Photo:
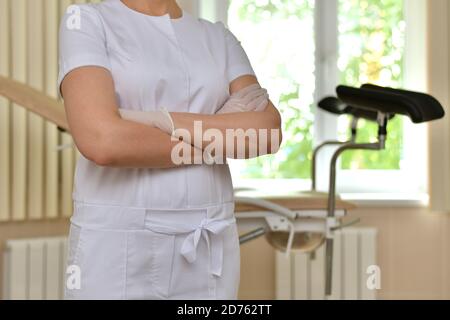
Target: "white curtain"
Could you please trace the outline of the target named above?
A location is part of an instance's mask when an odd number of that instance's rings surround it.
[[[427,1],[428,7],[428,91],[438,99],[445,107],[447,114],[446,118],[431,124],[429,133],[430,177],[430,199],[431,209],[435,211],[446,212],[450,212],[450,111],[449,107],[450,97],[449,93],[450,89],[450,21],[450,4],[448,0],[435,0],[431,1]]]

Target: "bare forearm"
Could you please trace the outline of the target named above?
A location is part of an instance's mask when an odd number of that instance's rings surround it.
[[[96,145],[90,147],[88,157],[98,165],[112,167],[149,168],[159,169],[180,167],[185,164],[177,162],[177,154],[174,158],[173,149],[181,142],[184,146],[184,150],[188,150],[187,157],[191,160],[184,162],[191,164],[196,163],[194,158],[203,156],[193,149],[193,147],[182,142],[173,141],[170,136],[158,129],[134,122],[119,119],[106,126],[111,129],[103,129],[96,140],[89,140]]]
[[[216,115],[210,115],[186,113],[171,113],[177,131],[181,133],[184,141],[198,148],[205,149],[210,145],[212,139],[222,139],[222,151],[223,155],[229,158],[248,158],[277,152],[279,146],[281,142],[281,121],[278,113],[272,104],[265,112],[246,112]]]

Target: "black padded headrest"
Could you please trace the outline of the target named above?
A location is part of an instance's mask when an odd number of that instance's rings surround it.
[[[342,101],[335,97],[327,97],[323,99],[318,103],[319,108],[326,111],[337,115],[341,115],[346,114],[346,109],[347,107]]]
[[[359,108],[352,107],[347,105],[337,98],[335,97],[328,97],[321,100],[318,104],[319,108],[336,115],[350,115],[356,118],[366,119],[367,120],[376,122],[378,118],[378,112],[373,111]]]
[[[345,86],[339,86],[337,89],[337,94],[340,100],[346,104],[350,105],[355,108],[376,112],[380,112],[388,114],[399,114],[407,116],[415,123],[421,123],[436,120],[444,117],[445,113],[441,104],[433,97],[427,94],[397,89],[388,88],[367,84],[360,88],[356,88]]]

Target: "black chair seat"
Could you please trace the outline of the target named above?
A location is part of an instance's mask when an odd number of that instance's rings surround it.
[[[353,107],[353,108],[365,110],[377,113],[380,112],[387,114],[398,114],[408,116],[415,123],[423,123],[443,118],[445,114],[443,107],[435,98],[427,94],[397,89],[388,88],[367,84],[360,88],[356,88],[345,86],[339,86],[337,89],[338,98],[344,103]]]

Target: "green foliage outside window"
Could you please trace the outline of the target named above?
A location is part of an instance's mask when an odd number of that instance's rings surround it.
[[[229,16],[238,18],[229,20],[231,30],[240,38],[247,37],[244,46],[248,54],[257,44],[252,33],[256,30],[260,33],[264,30],[278,28],[276,32],[264,33],[264,40],[263,52],[259,52],[254,56],[250,55],[253,64],[259,60],[264,66],[273,66],[266,85],[270,90],[282,84],[283,90],[275,103],[279,109],[283,119],[284,142],[279,153],[275,155],[266,156],[246,161],[240,176],[246,178],[295,178],[310,179],[313,139],[313,129],[314,113],[312,107],[314,95],[314,87],[310,87],[314,80],[314,45],[313,32],[314,0],[302,0],[298,1],[286,0],[231,0]],[[306,56],[306,63],[313,65],[310,72],[298,66],[301,62],[296,63],[292,59],[301,59],[300,55]],[[310,40],[298,44],[298,48],[295,52],[289,43],[300,39],[299,33]],[[291,59],[287,58],[283,51],[291,51],[287,54]],[[301,29],[295,31],[292,26]]]
[[[284,143],[280,152],[276,155],[246,161],[240,173],[241,177],[250,178],[295,178],[306,179],[310,178],[313,142],[314,108],[312,101],[314,94],[314,86],[296,78],[301,72],[292,69],[292,60],[282,59],[277,56],[273,47],[280,36],[287,43],[298,40],[301,33],[306,34],[313,39],[314,0],[231,0],[229,16],[235,18],[230,21],[230,28],[239,37],[254,31],[265,23],[269,22],[274,25],[281,21],[286,23],[286,32],[282,32],[271,38],[269,33],[266,38],[266,51],[260,55],[265,59],[260,63],[276,65],[268,83],[270,87],[278,83],[284,83],[283,91],[275,102],[279,108],[283,118]],[[369,82],[386,86],[400,86],[402,82],[402,70],[404,39],[403,0],[339,0],[339,35],[340,50],[339,65],[341,83],[354,86]],[[402,134],[402,119],[398,118],[389,125],[390,133],[386,151],[380,153],[370,152],[350,152],[343,155],[342,169],[399,169],[401,156]],[[358,140],[367,142],[375,140],[377,131],[376,125],[361,121]],[[311,24],[304,24],[302,30],[292,30],[289,23],[295,19],[311,21]],[[346,138],[348,119],[340,119],[340,138]],[[314,43],[301,48],[311,57],[309,63],[314,64]],[[314,75],[305,75],[310,82],[314,82]],[[243,44],[251,47],[253,44],[247,42]],[[253,63],[255,58],[250,56]]]
[[[352,86],[359,86],[365,83],[374,83],[382,86],[401,87],[402,82],[403,68],[404,37],[405,25],[403,13],[403,0],[339,0],[339,30],[340,56],[339,60],[340,78],[340,83]],[[401,151],[403,136],[403,121],[402,117],[396,117],[389,125],[389,133],[385,151],[378,152],[362,151],[346,152],[342,158],[342,169],[376,169],[393,170],[400,169]],[[375,141],[378,129],[376,124],[361,121],[359,125],[358,142],[370,142]],[[342,122],[341,138],[346,138],[349,119]]]

